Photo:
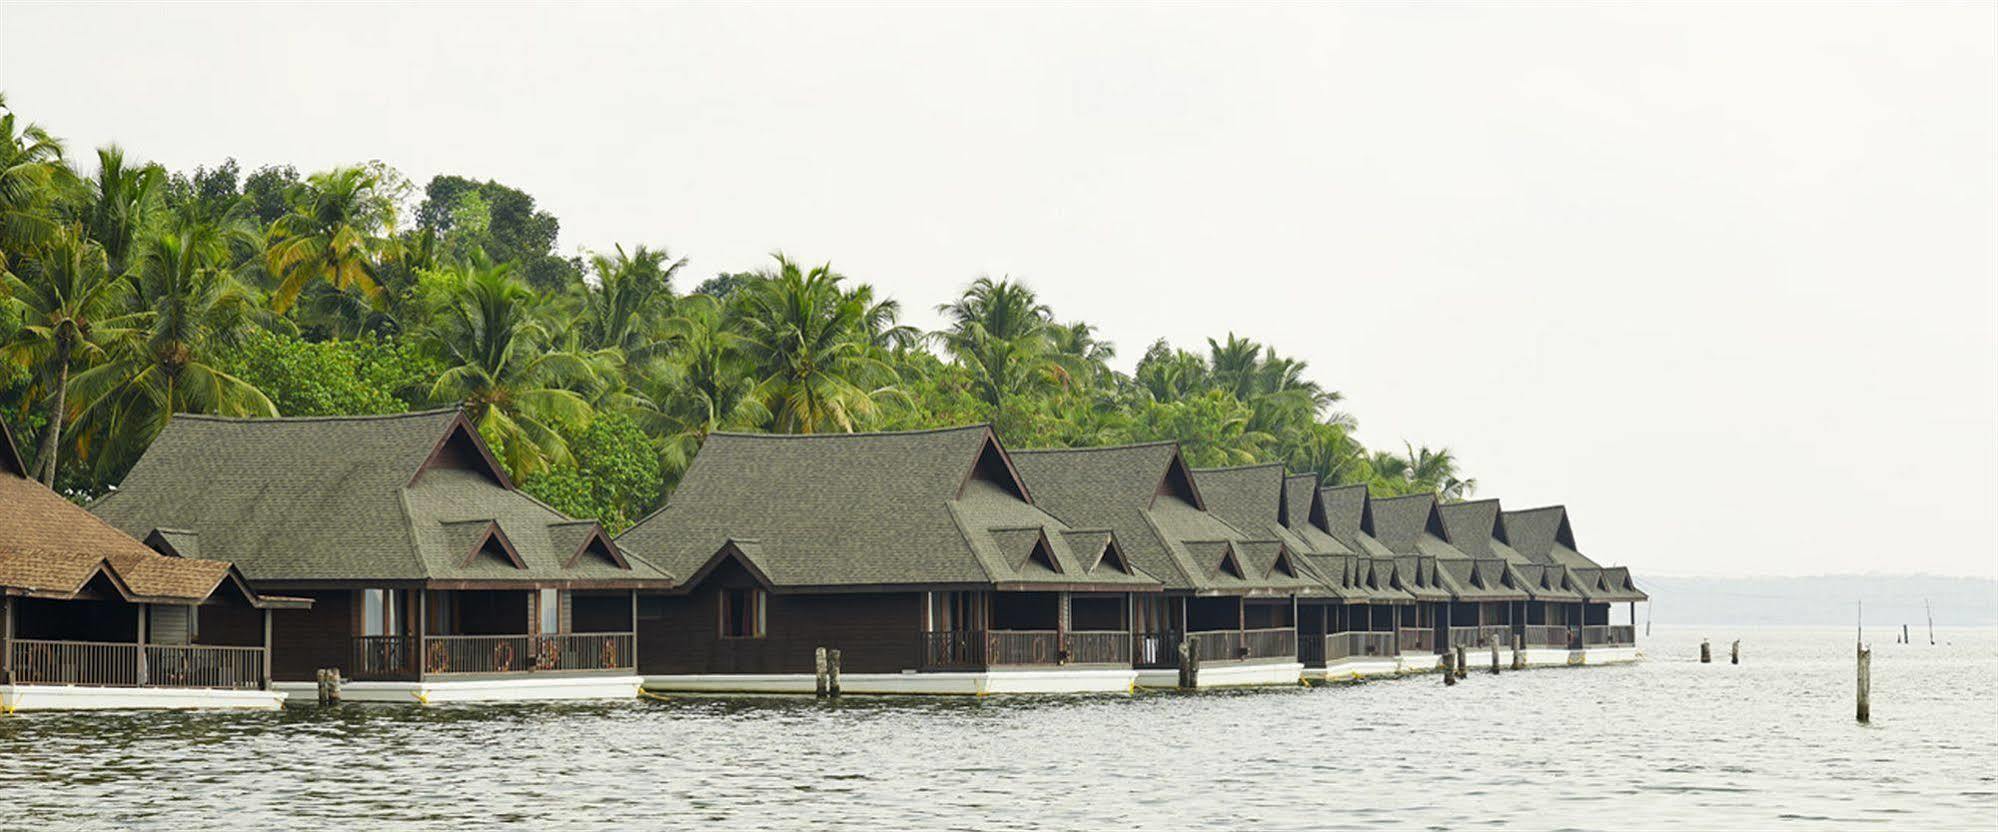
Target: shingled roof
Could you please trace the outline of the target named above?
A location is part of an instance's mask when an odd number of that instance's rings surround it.
[[[1439,505],[1437,511],[1450,544],[1476,558],[1495,558],[1503,563],[1507,585],[1521,589],[1533,600],[1556,602],[1573,602],[1581,597],[1567,588],[1559,573],[1550,571],[1513,548],[1506,539],[1504,526],[1498,521],[1502,510],[1499,499],[1490,499]]]
[[[1634,585],[1626,568],[1607,569],[1578,551],[1567,511],[1562,505],[1502,512],[1499,520],[1511,545],[1528,559],[1544,565],[1550,574],[1563,574],[1565,587],[1590,601],[1613,602],[1648,600],[1648,595]]]
[[[1303,570],[1322,585],[1324,593],[1343,599],[1362,597],[1364,592],[1351,590],[1347,583],[1352,553],[1321,527],[1310,520],[1315,510],[1322,520],[1323,512],[1317,505],[1315,476],[1288,477],[1281,463],[1268,464],[1193,470],[1193,476],[1210,511],[1248,536],[1277,539],[1292,553],[1296,554]],[[1292,492],[1298,492],[1303,499],[1294,501]],[[1294,516],[1303,522],[1289,522]]]
[[[1494,557],[1477,559],[1451,545],[1444,537],[1447,533],[1440,518],[1437,499],[1433,494],[1415,494],[1369,501],[1367,513],[1363,521],[1366,529],[1403,559],[1416,558],[1427,578],[1432,569],[1436,586],[1446,591],[1452,599],[1469,602],[1525,600],[1527,596],[1523,590],[1505,585],[1503,581],[1503,562]]]
[[[781,435],[720,433],[711,435],[666,507],[625,532],[617,541],[624,551],[688,577],[689,588],[726,558],[739,558],[775,590],[805,591],[859,588],[967,588],[1156,591],[1161,583],[1121,555],[1121,538],[1109,528],[1067,524],[1041,509],[988,425],[933,430],[860,434]]]
[[[0,422],[0,508],[0,584],[8,593],[59,599],[74,598],[96,584],[133,603],[199,604],[227,586],[239,591],[244,601],[259,607],[293,607],[309,605],[296,599],[267,598],[254,591],[228,562],[166,555],[123,533],[30,478],[7,427]]]
[[[1241,530],[1210,511],[1204,493],[1180,455],[1178,443],[1160,442],[1112,447],[1015,452],[1014,461],[1041,506],[1067,523],[1110,528],[1139,568],[1162,579],[1166,588],[1208,594],[1326,594],[1329,589],[1289,557],[1295,556],[1279,537],[1267,530]],[[1290,574],[1281,566],[1288,561]]]
[[[1352,585],[1366,590],[1368,603],[1408,603],[1416,600],[1447,600],[1447,594],[1426,585],[1420,579],[1419,569],[1410,568],[1405,576],[1394,552],[1366,531],[1364,522],[1370,497],[1367,487],[1362,484],[1323,487],[1318,490],[1319,503],[1326,520],[1326,530],[1338,542],[1355,553]],[[1418,599],[1416,591],[1423,595]]]
[[[671,586],[671,576],[646,563],[625,563],[621,555],[576,557],[590,540],[609,540],[594,523],[568,517],[515,488],[468,420],[455,409],[386,416],[243,419],[183,415],[163,430],[117,491],[94,504],[91,509],[130,535],[192,533],[204,555],[232,560],[253,580],[263,584],[297,586],[355,582],[412,582],[440,588],[517,586],[623,588]]]

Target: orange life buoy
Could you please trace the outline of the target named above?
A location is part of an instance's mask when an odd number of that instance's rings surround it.
[[[612,638],[605,638],[602,644],[601,657],[602,669],[609,669],[619,667],[617,662],[618,652],[616,640]]]
[[[512,663],[515,657],[513,649],[510,643],[502,641],[496,644],[492,652],[492,658],[495,671],[506,672],[512,670]]]
[[[426,671],[432,673],[440,673],[449,671],[449,652],[444,642],[433,642],[428,648],[426,660]]]
[[[544,670],[556,668],[560,663],[561,648],[559,643],[553,638],[545,638],[540,640],[537,650],[536,661],[536,669]]]

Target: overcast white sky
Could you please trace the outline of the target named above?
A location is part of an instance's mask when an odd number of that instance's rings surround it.
[[[882,286],[928,327],[932,308],[980,273],[1025,278],[1063,316],[1097,323],[1130,363],[1160,335],[1190,349],[1233,329],[1309,361],[1316,379],[1347,394],[1368,442],[1447,444],[1511,508],[1566,502],[1585,552],[1658,574],[1801,574],[1878,571],[1998,575],[1998,58],[1998,12],[1981,5],[1162,8],[470,7],[36,6],[0,5],[0,83],[15,110],[64,136],[79,156],[107,141],[177,169],[234,158],[314,169],[379,157],[420,183],[441,172],[496,179],[530,192],[562,221],[563,249],[649,242],[691,257],[694,277],[759,266],[777,248]]]

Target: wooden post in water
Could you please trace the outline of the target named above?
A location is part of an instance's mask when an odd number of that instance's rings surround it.
[[[827,650],[828,662],[828,696],[835,698],[841,696],[841,651],[836,649]]]
[[[1909,626],[1904,622],[1901,638],[1901,643],[1909,643]]]
[[[1862,645],[1858,648],[1857,661],[1857,721],[1863,724],[1870,723],[1870,649]]]
[[[1929,642],[1931,646],[1935,645],[1933,626],[1933,614],[1929,601],[1926,597],[1924,601],[1929,634]]]
[[[1700,663],[1711,663],[1711,648],[1708,640],[1703,639],[1700,648]]]
[[[1501,672],[1500,661],[1500,656],[1499,637],[1494,635],[1489,638],[1490,646],[1491,670],[1492,675],[1497,675]]]
[[[1466,649],[1461,645],[1454,648],[1455,664],[1455,674],[1457,678],[1462,679],[1467,677],[1467,664]]]
[[[1442,675],[1446,686],[1453,686],[1457,684],[1457,675],[1454,668],[1451,664],[1451,658],[1447,653],[1444,657],[1444,672]]]
[[[1524,639],[1522,634],[1514,634],[1513,639],[1513,651],[1512,670],[1522,670],[1526,668],[1527,664],[1526,660]]]
[[[1192,650],[1189,635],[1184,635],[1178,645],[1179,659],[1179,688],[1191,690],[1197,688],[1199,667],[1199,661]]]
[[[338,704],[341,700],[341,681],[338,669],[322,668],[316,672],[318,701],[320,705],[331,705]]]
[[[815,649],[815,669],[816,673],[815,688],[815,695],[819,698],[826,698],[830,693],[829,680],[829,665],[827,648],[821,646]]]
[[[1740,661],[1740,640],[1737,639],[1732,642],[1731,649],[1731,664],[1735,665],[1739,665]]]

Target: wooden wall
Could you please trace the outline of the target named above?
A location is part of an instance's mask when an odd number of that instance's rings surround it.
[[[339,667],[347,676],[355,627],[354,592],[350,590],[335,590],[296,592],[288,590],[282,594],[312,598],[314,602],[310,610],[279,610],[274,613],[272,662],[274,678],[281,681],[313,681],[318,668]]]
[[[687,596],[642,596],[639,625],[639,671],[648,674],[813,673],[815,647],[840,648],[844,673],[889,673],[916,667],[923,611],[920,593],[872,594],[769,595],[765,637],[757,639],[724,639],[720,637],[720,597],[722,589],[756,587],[755,581],[733,561],[727,561]]]

